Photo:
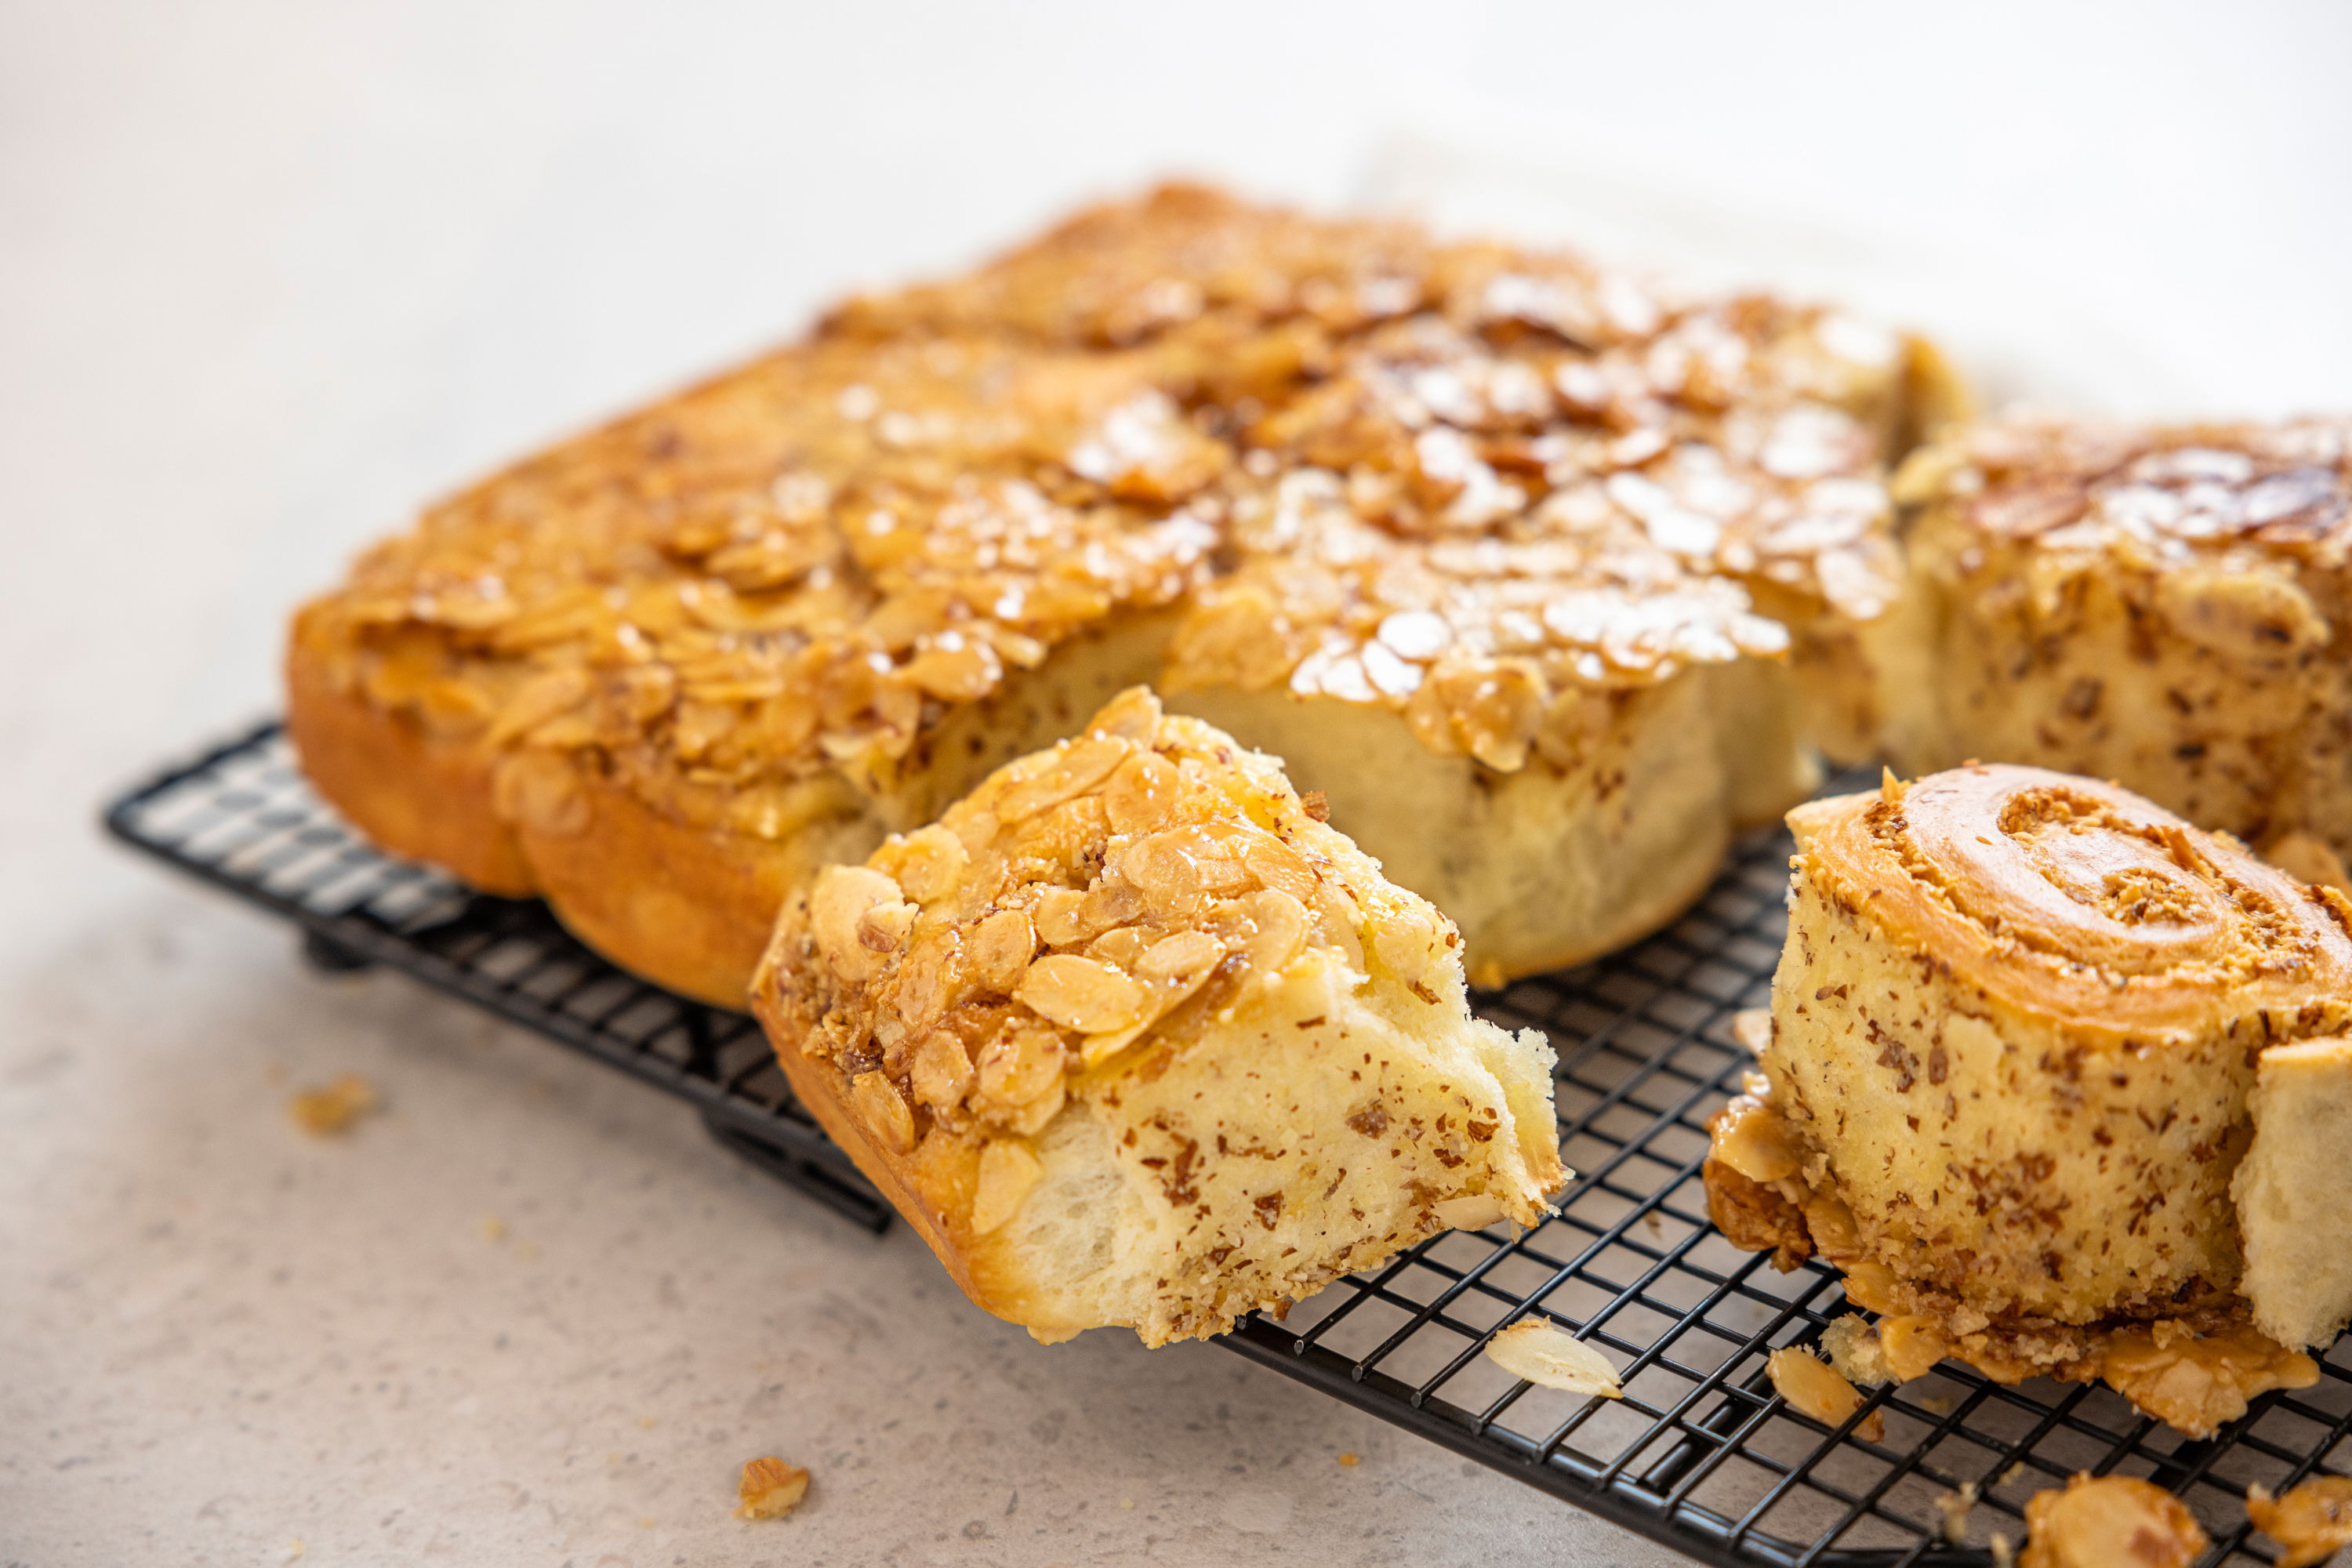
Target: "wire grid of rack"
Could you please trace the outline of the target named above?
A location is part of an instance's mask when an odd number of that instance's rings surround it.
[[[2261,1397],[2246,1417],[2210,1441],[2182,1439],[2102,1388],[2037,1382],[2005,1388],[1952,1363],[1900,1389],[1880,1389],[1835,1430],[1794,1412],[1773,1393],[1763,1365],[1772,1349],[1810,1342],[1846,1308],[1834,1273],[1814,1263],[1785,1274],[1728,1245],[1709,1225],[1699,1179],[1709,1115],[1737,1089],[1750,1058],[1730,1032],[1734,1013],[1764,1002],[1782,935],[1787,838],[1763,834],[1744,842],[1706,897],[1670,930],[1606,960],[1480,997],[1481,1012],[1507,1026],[1541,1028],[1556,1045],[1562,1152],[1576,1173],[1554,1218],[1527,1234],[1449,1232],[1296,1306],[1283,1321],[1255,1316],[1223,1341],[1233,1349],[1438,1443],[1709,1563],[1832,1565],[1990,1563],[1994,1535],[2020,1543],[2025,1499],[2078,1471],[2145,1476],[2184,1496],[2215,1539],[2206,1563],[2272,1560],[2245,1522],[2243,1489],[2330,1472],[2352,1425],[2352,1339],[2330,1352],[2315,1388]],[[369,847],[310,791],[273,722],[164,772],[109,806],[105,824],[118,838],[301,926],[307,955],[327,968],[392,966],[686,1099],[729,1147],[869,1229],[884,1230],[892,1213],[798,1103],[750,1018],[673,996],[614,967],[572,939],[540,903],[488,898]],[[1622,1371],[1623,1398],[1591,1399],[1518,1382],[1479,1352],[1494,1331],[1536,1314],[1601,1347]]]

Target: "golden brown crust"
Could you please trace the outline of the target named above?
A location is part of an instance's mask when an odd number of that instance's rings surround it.
[[[491,761],[477,745],[431,736],[414,713],[383,708],[337,688],[324,677],[298,634],[286,658],[287,732],[304,771],[325,796],[372,840],[395,853],[436,865],[474,888],[501,897],[526,898],[539,886],[512,833],[492,809]]]
[[[517,823],[514,836],[544,898],[568,928],[599,952],[628,955],[631,965],[671,989],[721,1006],[740,1008],[777,910],[791,889],[829,859],[856,857],[882,836],[879,824],[857,816],[808,826],[801,835],[782,843],[677,823],[573,758],[533,759],[540,766],[567,772],[578,804],[549,829],[527,818]]]
[[[2096,780],[2011,765],[1976,765],[1801,808],[1805,881],[1840,907],[1859,910],[1887,941],[1927,956],[1955,984],[1979,988],[2008,1009],[2066,1025],[2083,1038],[2117,1046],[2194,1028],[2221,1011],[2294,1013],[2319,998],[2352,994],[2352,904],[2334,889],[2307,887],[2252,855],[2235,841],[2205,834],[2144,798]]]

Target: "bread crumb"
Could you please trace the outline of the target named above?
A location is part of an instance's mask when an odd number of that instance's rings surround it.
[[[1326,794],[1318,790],[1304,792],[1301,797],[1301,803],[1307,816],[1318,822],[1328,822],[1329,809]]]
[[[739,1485],[740,1504],[735,1516],[748,1520],[783,1519],[794,1511],[805,1497],[810,1482],[809,1472],[772,1456],[747,1461],[743,1466]]]
[[[300,1558],[305,1554],[306,1547],[302,1538],[298,1536],[291,1539],[288,1551],[283,1562],[290,1563]]]
[[[1530,1318],[1518,1321],[1494,1336],[1486,1346],[1486,1355],[1510,1374],[1542,1386],[1605,1398],[1620,1398],[1622,1393],[1617,1372],[1598,1350],[1543,1319]]]
[[[289,1101],[289,1112],[299,1128],[316,1136],[332,1136],[345,1131],[357,1118],[379,1108],[379,1100],[373,1086],[363,1078],[349,1073],[341,1075],[324,1087],[298,1092]]]
[[[1133,1499],[1121,1499],[1118,1506],[1123,1510],[1133,1510],[1136,1505]]]
[[[650,1415],[639,1416],[637,1423],[641,1428],[650,1430],[656,1428],[658,1425],[658,1418]]]
[[[654,1516],[641,1516],[637,1522],[639,1529],[651,1529],[656,1527],[657,1521]]]
[[[1734,1041],[1760,1058],[1773,1040],[1774,1022],[1771,1010],[1768,1007],[1743,1009],[1732,1015],[1730,1029]]]
[[[2006,1534],[1996,1532],[1990,1539],[1989,1547],[1995,1568],[2013,1568],[2015,1562],[2015,1549],[2011,1540]]]
[[[499,1215],[491,1215],[484,1216],[481,1222],[481,1232],[487,1241],[494,1243],[503,1241],[508,1236],[509,1228],[506,1221]]]
[[[1354,1468],[1360,1464],[1360,1458],[1356,1453],[1347,1452],[1338,1455],[1338,1461],[1342,1467]]]
[[[1847,1314],[1825,1325],[1819,1340],[1831,1365],[1848,1381],[1861,1386],[1880,1386],[1894,1380],[1875,1327],[1857,1314]]]
[[[2276,1568],[2315,1568],[2352,1542],[2352,1479],[2333,1476],[2310,1478],[2275,1499],[2260,1482],[2248,1486],[2246,1510],[2255,1530],[2278,1542],[2284,1549]]]
[[[1946,1541],[1956,1546],[1965,1544],[1967,1521],[1979,1498],[1979,1487],[1974,1481],[1963,1481],[1957,1491],[1940,1494],[1933,1501],[1942,1516],[1941,1531]]]

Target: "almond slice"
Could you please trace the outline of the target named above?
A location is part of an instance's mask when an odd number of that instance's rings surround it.
[[[1513,1324],[1493,1337],[1485,1348],[1487,1357],[1513,1375],[1542,1386],[1605,1398],[1622,1398],[1622,1391],[1616,1370],[1598,1350],[1543,1319],[1528,1318]]]

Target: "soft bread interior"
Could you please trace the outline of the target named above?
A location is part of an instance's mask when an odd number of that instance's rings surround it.
[[[1792,695],[1783,671],[1747,661],[1698,669],[1621,697],[1605,722],[1512,773],[1500,773],[1465,755],[1433,752],[1394,711],[1326,697],[1222,687],[1170,693],[1170,709],[1204,718],[1253,747],[1278,755],[1294,784],[1327,795],[1333,823],[1379,862],[1388,879],[1427,898],[1460,926],[1472,980],[1483,985],[1583,961],[1637,939],[1673,918],[1706,888],[1736,827],[1769,819],[1807,793],[1816,774],[1795,733]]]
[[[1190,1045],[1160,1075],[1132,1074],[1116,1094],[1075,1100],[1037,1142],[1044,1175],[1013,1217],[987,1241],[981,1274],[1023,1284],[1020,1320],[1049,1343],[1103,1322],[1129,1324],[1154,1345],[1272,1298],[1307,1296],[1343,1273],[1452,1225],[1538,1220],[1536,1199],[1556,1171],[1550,1088],[1553,1051],[1532,1030],[1516,1037],[1463,1013],[1458,1000],[1426,1003],[1401,986],[1358,984],[1336,963],[1307,963],[1255,990],[1219,1028]],[[1187,1157],[1185,1140],[1213,1140],[1224,1158]],[[1213,1125],[1202,1121],[1202,1100],[1214,1104]]]
[[[2263,1332],[2291,1347],[2329,1344],[2352,1319],[2352,1038],[2337,1037],[2273,1047],[2262,1055],[2250,1103],[2254,1128],[2253,1141],[2234,1178],[2232,1190],[2243,1238],[2245,1265],[2240,1286]]]

